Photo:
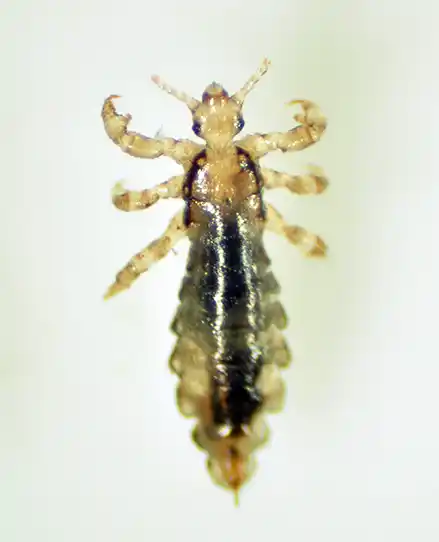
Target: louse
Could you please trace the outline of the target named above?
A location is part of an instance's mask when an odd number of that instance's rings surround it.
[[[285,133],[252,134],[235,141],[244,126],[241,110],[246,96],[266,72],[271,62],[266,59],[238,92],[230,96],[220,84],[213,82],[203,91],[201,102],[168,85],[157,76],[151,78],[160,88],[187,105],[192,115],[192,130],[205,144],[169,138],[150,138],[127,129],[132,116],[117,113],[112,101],[119,96],[112,95],[104,101],[102,117],[107,135],[125,152],[139,158],[170,157],[182,166],[184,173],[154,187],[141,191],[129,191],[119,182],[113,190],[113,203],[119,209],[127,212],[145,210],[163,198],[182,198],[185,208],[173,217],[164,233],[131,259],[119,272],[105,295],[107,299],[129,288],[137,278],[169,253],[186,236],[191,243],[186,272],[179,294],[180,304],[171,327],[178,339],[169,362],[171,371],[178,376],[177,404],[183,416],[197,419],[192,439],[207,455],[207,468],[214,482],[234,492],[237,499],[241,486],[250,479],[256,468],[254,451],[267,442],[269,430],[263,414],[281,411],[286,389],[280,372],[291,362],[291,354],[282,332],[287,324],[286,314],[278,298],[280,287],[272,272],[263,241],[264,230],[281,235],[309,256],[323,257],[327,247],[321,238],[299,226],[289,225],[272,206],[264,202],[263,189],[285,188],[295,194],[321,194],[329,184],[321,170],[314,168],[306,175],[292,175],[261,167],[258,161],[271,151],[299,151],[317,142],[325,131],[327,123],[318,106],[307,100],[294,100],[287,105],[301,105],[302,113],[294,116],[297,126]]]

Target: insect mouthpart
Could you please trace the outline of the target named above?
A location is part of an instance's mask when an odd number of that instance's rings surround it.
[[[207,87],[203,93],[202,98],[203,103],[213,104],[214,102],[221,101],[226,101],[229,97],[228,93],[219,83],[213,82]]]

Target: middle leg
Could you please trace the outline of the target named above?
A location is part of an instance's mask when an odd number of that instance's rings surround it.
[[[129,212],[147,209],[161,199],[174,198],[178,198],[182,196],[182,190],[184,179],[184,175],[180,175],[171,178],[167,181],[151,188],[140,191],[135,191],[127,190],[120,182],[115,185],[112,192],[112,199],[114,206],[123,211]]]
[[[309,166],[309,173],[305,175],[291,175],[271,169],[262,168],[262,174],[264,181],[264,187],[268,189],[285,188],[296,194],[305,195],[313,194],[314,195],[322,193],[328,187],[328,181],[321,169],[315,166]]]

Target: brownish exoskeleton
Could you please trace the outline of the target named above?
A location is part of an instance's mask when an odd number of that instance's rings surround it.
[[[320,171],[314,170],[307,175],[293,176],[259,166],[259,159],[271,151],[299,151],[318,141],[326,127],[326,121],[317,106],[306,100],[293,101],[303,107],[303,113],[294,118],[300,125],[285,133],[254,134],[235,141],[244,124],[241,112],[244,98],[269,67],[266,59],[257,73],[234,96],[229,96],[221,85],[213,83],[206,88],[200,101],[175,90],[154,76],[153,81],[160,87],[186,104],[191,111],[194,133],[206,142],[203,146],[188,140],[155,139],[127,130],[131,116],[116,113],[111,95],[104,103],[102,115],[107,134],[124,152],[140,158],[170,157],[183,166],[184,173],[152,188],[138,192],[126,190],[121,184],[116,185],[113,195],[114,206],[124,211],[144,210],[163,198],[183,198],[185,207],[173,218],[164,234],[132,258],[120,272],[106,294],[108,298],[126,289],[155,262],[167,255],[177,242],[187,236],[191,243],[186,275],[180,291],[181,303],[172,327],[178,339],[170,361],[171,370],[180,378],[177,393],[178,406],[182,414],[198,420],[193,434],[195,443],[208,453],[208,469],[216,483],[237,492],[254,471],[254,450],[266,441],[268,431],[263,417],[264,413],[278,411],[283,405],[284,385],[279,371],[290,363],[290,354],[281,331],[287,325],[284,310],[277,298],[279,287],[272,273],[262,238],[265,229],[284,236],[310,256],[324,256],[326,246],[321,239],[300,227],[286,224],[277,211],[263,201],[262,190],[284,187],[297,194],[320,194],[328,184]]]

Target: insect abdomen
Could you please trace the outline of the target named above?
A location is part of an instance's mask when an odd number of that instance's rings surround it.
[[[171,367],[181,378],[179,389],[179,405],[183,414],[196,417],[200,420],[194,434],[198,444],[210,453],[210,462],[223,460],[222,475],[213,476],[224,485],[232,485],[224,472],[224,461],[230,465],[231,455],[248,458],[250,453],[266,439],[266,429],[260,418],[262,410],[277,410],[282,402],[283,386],[277,365],[286,365],[289,360],[288,350],[279,330],[285,327],[286,321],[282,306],[277,300],[278,285],[269,268],[270,263],[262,243],[262,231],[239,214],[229,213],[211,204],[209,220],[200,226],[193,239],[188,261],[187,272],[180,293],[181,304],[172,328],[179,338],[171,360]]]

